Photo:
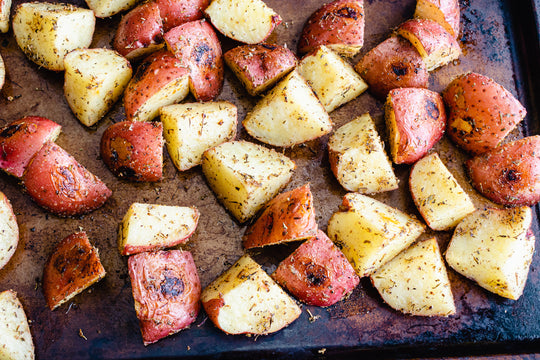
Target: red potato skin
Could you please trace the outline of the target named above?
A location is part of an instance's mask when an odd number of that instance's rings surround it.
[[[314,50],[321,45],[325,45],[345,56],[354,56],[364,44],[364,30],[365,24],[363,0],[337,0],[323,6],[310,16],[303,29],[298,44],[298,53],[305,54]],[[349,50],[344,54],[339,49],[346,46]]]
[[[55,140],[61,131],[61,126],[55,122],[46,118],[35,116],[28,116],[13,122],[0,129],[0,168],[10,174],[18,178],[22,177],[25,169],[33,157],[46,142]]]
[[[526,115],[526,110],[520,102],[505,88],[486,76],[475,73],[468,73],[455,78],[443,92],[443,99],[448,110],[447,132],[452,141],[463,149],[476,155],[497,147],[500,142],[507,136]]]
[[[231,68],[238,78],[243,84],[250,95],[255,96],[263,92],[274,84],[296,67],[298,60],[292,51],[282,46],[270,44],[258,44],[254,45],[245,45],[236,47],[228,51],[224,55],[225,63]]]
[[[204,11],[209,4],[211,0],[155,0],[154,2],[158,5],[163,24],[163,31],[166,32],[175,27],[187,22],[198,20],[204,18]]]
[[[412,87],[427,88],[429,79],[429,75],[425,64],[417,50],[406,40],[396,36],[392,36],[371,50],[355,65],[355,69],[360,75],[369,85],[370,92],[380,100],[384,100],[391,89],[403,87]]]
[[[424,0],[424,2],[433,4],[436,8],[440,9],[441,13],[444,14],[445,21],[447,22],[450,27],[447,29],[454,38],[458,38],[460,27],[460,15],[459,0]],[[415,17],[419,17],[417,13],[415,13]]]
[[[102,159],[112,172],[117,176],[128,180],[154,182],[162,180],[163,154],[163,126],[161,122],[149,122],[125,121],[111,125],[102,135],[100,150]]]
[[[189,22],[176,27],[169,31],[164,36],[168,48],[180,61],[183,66],[189,69],[190,73],[190,90],[196,99],[201,102],[214,100],[220,93],[223,85],[224,77],[224,65],[221,45],[214,30],[210,24],[204,20]]]
[[[243,238],[243,242],[244,248],[248,249],[304,239],[310,237],[315,236],[317,232],[317,226],[313,204],[313,200],[309,185],[309,183],[299,188],[280,194],[270,201],[261,215],[248,229]]]
[[[168,251],[145,252],[131,256],[128,260],[128,265],[137,316],[139,320],[143,341],[145,346],[184,329],[194,322],[200,310],[200,302],[201,286],[196,267],[190,252],[179,250],[170,250]]]
[[[102,206],[112,193],[102,181],[91,173],[63,149],[51,142],[47,142],[39,151],[28,166],[22,178],[23,184],[26,191],[38,205],[59,216],[74,216],[88,213]]]
[[[391,90],[388,95],[386,104],[385,104],[387,116],[389,111],[393,111],[395,115],[397,138],[398,143],[391,144],[394,139],[390,139],[392,150],[396,149],[393,161],[397,164],[412,164],[421,158],[441,139],[444,134],[446,126],[446,114],[444,104],[442,98],[438,93],[422,88],[401,88]]]
[[[309,238],[287,258],[281,262],[271,277],[297,298],[308,305],[327,307],[333,305],[351,292],[359,283],[359,279],[351,265],[343,254],[323,232],[319,230],[316,237]]]
[[[494,149],[474,157],[466,162],[466,166],[473,185],[481,194],[496,203],[507,206],[532,206],[540,201],[540,135],[528,137],[502,145]]]
[[[433,20],[425,19],[410,19],[401,24],[398,29],[398,33],[405,31],[412,33],[417,37],[428,54],[432,53],[437,49],[441,47],[441,44],[446,44],[446,47],[450,47],[459,49],[459,45],[456,39],[439,24]]]

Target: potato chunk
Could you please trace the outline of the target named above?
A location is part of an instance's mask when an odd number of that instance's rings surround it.
[[[452,36],[456,38],[459,36],[460,20],[460,15],[459,0],[417,0],[414,16],[415,18],[430,19],[436,21],[444,27]]]
[[[140,0],[85,0],[88,7],[94,11],[96,17],[101,18],[105,18],[110,17],[123,11],[128,10],[136,5]]]
[[[9,261],[15,252],[17,248],[19,240],[19,229],[16,217],[11,204],[9,200],[4,193],[0,192],[0,269],[2,269]]]
[[[5,64],[1,55],[0,56],[0,90],[1,90],[5,82],[5,77],[6,73]]]
[[[7,360],[31,360],[35,359],[35,351],[32,336],[26,315],[22,305],[18,298],[16,293],[12,290],[7,290],[0,293],[0,358]]]

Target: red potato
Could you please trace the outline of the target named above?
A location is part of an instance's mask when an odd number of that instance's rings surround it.
[[[197,317],[200,307],[201,286],[196,267],[190,252],[179,250],[172,250],[168,251],[145,252],[131,256],[128,260],[128,265],[136,311],[139,320],[144,346],[148,345],[188,327]]]
[[[198,20],[204,18],[204,11],[207,7],[210,1],[211,0],[153,0],[158,6],[160,11],[160,15],[163,22],[163,30],[166,32],[175,27],[187,22]]]
[[[392,89],[402,87],[414,87],[427,88],[429,77],[425,62],[415,48],[406,40],[397,36],[392,36],[371,50],[356,64],[355,69],[365,81],[369,84],[369,88],[373,95],[381,100],[386,98],[388,92]]]
[[[0,130],[0,168],[9,174],[21,179],[26,168],[34,156],[46,142],[55,140],[61,132],[61,126],[55,122],[46,118],[35,116],[28,116],[8,124]]]
[[[417,0],[416,9],[413,17],[417,18],[430,19],[436,21],[440,24],[455,38],[457,38],[459,34],[460,24],[460,15],[459,0]]]
[[[11,7],[12,1],[10,0],[0,0],[0,33],[4,33],[8,32],[9,28],[10,18]]]
[[[181,65],[189,69],[190,83],[190,90],[195,97],[197,101],[210,101],[216,98],[221,91],[224,79],[223,77],[224,69],[221,45],[214,30],[210,24],[204,20],[186,23],[176,27],[164,35],[165,40],[169,49],[180,60]]]
[[[91,173],[63,149],[51,142],[47,142],[39,151],[28,166],[22,178],[23,185],[26,191],[38,205],[60,216],[73,216],[88,213],[102,206],[112,193],[102,181]]]
[[[447,134],[461,148],[474,154],[479,154],[494,148],[507,136],[526,115],[526,110],[523,106],[509,91],[489,77],[475,73],[468,73],[458,77],[451,82],[443,92],[443,98],[448,110]]]
[[[312,51],[321,45],[325,45],[343,56],[352,57],[356,55],[363,46],[365,21],[364,14],[363,0],[336,0],[323,6],[310,16],[303,29],[298,44],[298,52],[304,54]]]
[[[4,193],[0,192],[0,266],[0,270],[7,264],[17,249],[19,238],[19,229],[16,216],[15,215],[11,203]]]
[[[295,68],[298,62],[296,57],[292,51],[282,46],[270,44],[258,44],[254,45],[245,45],[236,47],[228,51],[224,55],[224,60],[242,83],[250,95],[255,96],[265,91],[270,88],[278,81]]]
[[[248,228],[243,238],[243,244],[246,249],[300,240],[315,236],[317,232],[317,226],[313,204],[313,200],[309,185],[309,184],[278,195],[267,204],[265,209],[255,223]]]
[[[443,136],[446,126],[446,114],[442,98],[438,93],[422,88],[402,88],[390,90],[385,106],[385,116],[392,158],[395,164],[412,164],[424,156]]]
[[[43,291],[47,304],[51,310],[53,310],[73,297],[103,278],[106,274],[105,270],[102,265],[99,258],[98,250],[91,245],[85,232],[79,232],[70,235],[61,241],[46,262],[43,273]]]
[[[297,298],[306,304],[325,307],[333,305],[349,294],[359,283],[359,279],[351,265],[334,243],[327,237],[325,233],[319,230],[316,236],[309,239],[297,248],[291,255],[281,262],[271,277]]]
[[[163,156],[163,126],[161,122],[141,122],[125,121],[111,125],[103,134],[101,140],[101,156],[103,160],[109,168],[116,176],[129,180],[154,182],[162,180]]]
[[[465,163],[474,187],[487,198],[499,204],[510,206],[521,206],[526,205],[531,206],[540,201],[540,135],[528,137],[502,145],[494,149],[474,157]]]

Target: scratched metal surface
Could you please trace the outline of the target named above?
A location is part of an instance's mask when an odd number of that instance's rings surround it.
[[[242,255],[241,236],[246,228],[237,224],[218,202],[206,184],[199,167],[183,173],[176,171],[166,154],[163,182],[138,184],[117,180],[99,159],[99,141],[104,130],[111,124],[125,119],[122,105],[118,104],[102,121],[88,130],[75,119],[63,97],[63,75],[39,68],[27,60],[18,49],[11,32],[0,36],[0,50],[7,68],[7,82],[0,94],[0,125],[27,115],[39,115],[55,120],[64,127],[57,142],[108,185],[114,194],[104,207],[84,217],[64,219],[46,213],[23,194],[17,181],[4,174],[0,174],[0,189],[11,199],[20,227],[20,245],[8,265],[0,271],[0,290],[11,288],[17,291],[30,320],[38,359],[108,359],[194,357],[239,358],[286,358],[344,356],[358,353],[376,357],[387,355],[411,356],[419,353],[438,356],[458,351],[466,354],[502,351],[526,351],[540,344],[540,255],[535,254],[525,292],[518,301],[505,300],[487,292],[450,270],[450,277],[458,314],[448,318],[426,318],[405,316],[388,308],[365,278],[347,300],[325,309],[304,306],[302,316],[287,328],[275,334],[263,337],[229,336],[216,329],[202,311],[193,327],[147,347],[143,346],[134,309],[125,257],[119,256],[116,237],[117,225],[133,201],[177,205],[196,205],[201,213],[199,227],[189,243],[183,247],[192,251],[204,287]],[[527,73],[536,66],[525,67],[519,54],[511,20],[511,2],[486,0],[461,0],[462,52],[460,60],[432,73],[429,88],[440,92],[457,74],[474,71],[490,76],[524,100],[528,99],[526,91],[538,88],[538,78]],[[108,274],[102,281],[53,312],[47,309],[40,286],[43,265],[57,242],[79,229],[86,230],[93,244],[99,248],[103,264]],[[331,215],[338,207],[345,192],[331,174],[326,153],[326,137],[284,152],[296,161],[297,169],[287,190],[311,182],[319,227],[324,230]],[[413,15],[415,0],[366,0],[366,42],[361,54],[351,62],[356,63],[363,54],[388,36],[395,27]],[[301,29],[308,16],[322,4],[321,0],[286,1],[266,0],[285,20],[268,40],[295,49]],[[384,135],[382,104],[366,93],[331,114],[336,127],[365,112],[370,112]],[[435,148],[478,207],[491,206],[488,202],[474,192],[463,171],[462,162],[466,157],[444,138]],[[225,73],[225,85],[220,98],[236,103],[240,121],[257,100],[248,96],[228,68]],[[406,188],[409,166],[398,166],[394,169],[401,180],[400,190],[375,196],[379,200],[413,214],[417,214]],[[251,252],[269,273],[293,250],[294,244]],[[98,21],[92,47],[109,47],[120,16]],[[533,101],[526,120],[532,133],[537,131],[538,115]],[[442,249],[446,247],[450,233],[437,233]],[[521,126],[511,137],[521,137],[527,126]],[[225,50],[235,44],[222,38]],[[248,139],[247,134],[240,128],[238,137]],[[429,231],[422,238],[435,235]]]

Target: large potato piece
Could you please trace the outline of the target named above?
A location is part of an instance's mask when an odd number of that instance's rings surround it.
[[[461,148],[474,154],[479,154],[494,148],[506,137],[526,115],[526,110],[522,105],[510,92],[489,77],[475,73],[469,73],[456,77],[443,92],[443,98],[448,109],[447,118],[448,116],[447,132],[450,138]]]
[[[475,207],[471,200],[467,194],[458,183],[452,174],[440,159],[437,153],[432,153],[416,162],[410,172],[409,185],[413,200],[420,213],[430,228],[440,231],[449,230],[453,228],[466,216],[474,211]]]
[[[106,49],[78,49],[67,54],[64,59],[65,72],[64,77],[64,94],[69,105],[76,117],[86,126],[91,126],[98,122],[112,107],[121,96],[132,76],[132,71],[129,61],[114,51]]]
[[[228,334],[248,334],[265,335],[278,331],[287,326],[300,316],[301,310],[294,300],[289,297],[260,266],[246,254],[239,259],[236,263],[222,274],[203,290],[201,297],[202,304],[208,316],[216,326]]]
[[[17,43],[27,57],[38,65],[50,70],[59,71],[64,71],[64,56],[71,51],[78,48],[86,48],[91,44],[95,26],[95,17],[93,11],[77,7],[70,4],[57,4],[42,2],[30,2],[21,4],[16,8],[13,18],[13,32]]]
[[[510,206],[533,205],[540,201],[540,135],[525,138],[502,145],[492,150],[476,156],[465,163],[474,187],[487,198],[499,204]]]
[[[110,17],[123,11],[128,10],[135,6],[140,0],[85,0],[89,8],[94,11],[96,17],[101,18],[105,18]]]
[[[4,193],[0,192],[0,266],[0,270],[7,264],[15,252],[16,251],[19,239],[19,229],[16,217],[13,211],[13,209],[9,200]]]
[[[153,0],[159,7],[160,13],[163,23],[163,31],[166,32],[175,27],[187,22],[198,20],[204,18],[204,9],[206,9],[210,1],[211,0]]]
[[[442,258],[436,238],[417,242],[412,245],[375,271],[370,277],[371,281],[385,302],[393,308],[407,314],[421,316],[447,316],[455,314],[456,310],[449,280],[443,258]]]
[[[436,21],[441,25],[455,38],[459,37],[460,19],[460,15],[459,0],[417,0],[414,16],[415,18],[430,19]]]
[[[532,210],[528,207],[517,207],[506,209],[494,209],[478,210],[465,218],[456,228],[445,255],[446,260],[452,268],[466,277],[475,281],[484,288],[499,295],[516,301],[522,294],[526,281],[535,246],[535,238],[530,229],[532,221]]]
[[[297,69],[299,73],[307,82],[311,87],[325,108],[326,112],[330,112],[342,105],[354,99],[366,90],[368,86],[361,78],[351,65],[334,52],[324,45],[318,48],[301,59]]]
[[[284,155],[273,150],[245,141],[234,141],[221,144],[204,152],[202,160],[202,170],[209,185],[222,203],[241,224],[248,220],[282,189],[289,181],[295,168],[295,163]]]
[[[369,114],[364,114],[337,129],[331,136],[328,142],[329,160],[332,171],[339,182],[346,190],[369,194],[394,190],[398,188],[398,181],[393,171],[391,163],[385,151],[383,143],[378,134],[374,123]]]
[[[18,298],[16,293],[12,290],[7,290],[0,293],[0,358],[7,360],[31,360],[35,359],[34,346],[32,336],[26,315],[22,305]]]
[[[8,32],[9,28],[10,17],[12,1],[10,0],[0,0],[0,33],[4,33]]]
[[[356,193],[349,193],[344,196],[340,210],[333,214],[328,223],[328,234],[335,244],[341,249],[360,277],[368,276],[399,253],[417,239],[425,231],[425,226],[415,218],[372,198]]]
[[[234,139],[237,129],[237,107],[231,103],[224,101],[216,102],[175,104],[163,107],[160,111],[160,115],[163,126],[168,152],[176,168],[181,171],[188,170],[201,163],[203,153],[207,150],[226,141]]]
[[[256,105],[243,121],[246,131],[257,140],[274,146],[289,147],[320,137],[330,132],[332,128],[332,123],[328,114],[303,77],[295,70],[288,75],[266,95]]]
[[[282,21],[281,17],[261,0],[244,0],[240,1],[234,0],[212,0],[205,12],[214,26],[224,35],[238,41],[249,44],[255,44],[263,42]]]
[[[298,53],[307,53],[312,51],[321,45],[325,45],[343,56],[352,57],[356,55],[363,46],[364,38],[364,28],[365,24],[363,0],[336,0],[324,5],[312,14],[304,26],[298,45]]]

